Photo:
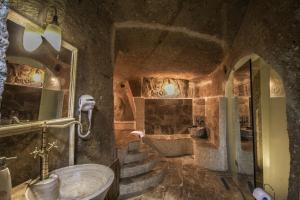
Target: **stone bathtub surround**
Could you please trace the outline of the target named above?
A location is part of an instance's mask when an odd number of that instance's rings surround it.
[[[193,142],[191,137],[187,134],[174,134],[172,135],[147,135],[143,138],[143,142],[159,152],[162,156],[169,157],[176,157],[186,155],[193,155],[194,152],[193,147]]]

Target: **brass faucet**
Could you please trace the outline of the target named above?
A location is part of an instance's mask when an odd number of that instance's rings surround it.
[[[57,141],[50,143],[48,143],[49,145],[47,148],[47,139],[46,135],[47,131],[47,127],[45,126],[43,126],[42,131],[42,139],[41,146],[38,150],[38,147],[35,147],[35,150],[30,154],[35,156],[33,157],[35,158],[40,157],[40,180],[44,180],[48,178],[49,176],[49,168],[48,153],[54,148],[58,148],[57,143]],[[46,121],[45,124],[43,125],[46,125]]]
[[[50,125],[45,122],[44,123],[42,126],[42,135],[41,137],[42,139],[40,148],[37,147],[36,146],[34,151],[29,154],[34,155],[34,158],[40,157],[40,180],[44,180],[48,178],[49,176],[49,162],[48,155],[50,151],[54,148],[58,148],[57,143],[57,141],[50,143],[49,142],[47,147],[47,139],[46,135],[47,131],[47,128],[58,128],[60,129],[65,128],[71,125],[76,124],[80,126],[80,129],[82,129],[82,127],[81,123],[77,121],[74,121],[64,125]]]

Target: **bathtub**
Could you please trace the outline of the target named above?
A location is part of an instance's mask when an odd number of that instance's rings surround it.
[[[143,137],[143,142],[159,152],[162,156],[169,157],[174,157],[186,155],[193,155],[193,143],[192,139],[189,134],[184,134],[164,135],[147,135],[147,133],[145,137]]]

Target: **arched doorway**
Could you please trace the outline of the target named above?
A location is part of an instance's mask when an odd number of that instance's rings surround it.
[[[229,167],[237,181],[243,174],[252,177],[255,187],[262,187],[272,195],[276,194],[276,199],[287,199],[290,155],[289,155],[286,110],[286,104],[284,88],[280,77],[275,70],[260,57],[255,54],[251,54],[242,58],[235,64],[226,84],[226,95],[228,99],[228,118],[227,123],[228,127],[227,134],[228,147]]]

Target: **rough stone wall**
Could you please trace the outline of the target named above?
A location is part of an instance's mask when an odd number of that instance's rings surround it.
[[[114,121],[134,121],[135,119],[135,108],[133,100],[133,96],[128,81],[124,81],[120,82],[114,80]]]
[[[8,1],[1,1],[0,8],[0,28],[1,32],[0,33],[1,37],[0,42],[0,103],[1,105],[2,95],[2,94],[4,90],[4,83],[6,80],[7,69],[6,64],[5,58],[6,54],[5,54],[8,47],[9,42],[8,41],[8,34],[6,20],[7,15],[8,11]],[[1,112],[0,114],[0,120],[1,118]]]
[[[194,163],[199,166],[213,170],[224,171],[228,170],[227,154],[226,133],[226,119],[225,121],[227,111],[226,106],[226,98],[222,97],[215,98],[208,101],[209,105],[208,105],[210,110],[214,111],[209,113],[215,117],[211,117],[208,123],[214,123],[214,125],[210,125],[215,129],[212,131],[219,133],[215,136],[219,138],[217,140],[213,138],[211,142],[218,142],[216,143],[207,143],[205,144],[203,140],[199,139],[193,139],[194,157]]]
[[[41,16],[50,5],[56,5],[59,10],[59,22],[63,32],[63,38],[78,48],[78,59],[76,89],[76,104],[80,95],[85,94],[89,94],[95,97],[96,102],[96,106],[93,117],[93,126],[91,138],[86,141],[78,139],[76,147],[76,161],[78,164],[91,162],[109,165],[113,162],[115,156],[113,126],[113,89],[112,74],[113,70],[111,58],[111,35],[112,23],[104,9],[98,5],[96,1],[80,1],[58,0],[54,1],[46,0],[26,0],[22,1],[12,1],[11,7],[16,10],[21,14],[37,23],[41,24]],[[20,160],[16,163],[26,162],[27,167],[23,168],[24,165],[16,165],[12,171],[14,183],[18,183],[27,180],[29,177],[34,178],[38,173],[38,165],[30,159],[27,160],[29,151],[34,148],[39,137],[32,134],[11,138],[1,138],[0,143],[1,155],[7,155],[6,147],[10,146],[9,151],[10,155],[19,154]],[[58,158],[54,168],[65,166],[68,155],[66,152],[58,155],[53,155],[53,158]],[[68,130],[64,130],[64,138],[60,144],[64,150],[68,147]],[[32,136],[37,139],[31,140]],[[32,170],[32,172],[28,173],[28,170]],[[16,174],[21,177],[16,178]],[[26,173],[27,176],[21,175]],[[25,149],[29,150],[23,151]]]
[[[197,79],[193,80],[195,86],[194,93],[195,97],[206,97],[219,96],[223,96],[224,94],[224,90],[225,86],[223,81],[225,78],[225,74],[223,69],[219,67],[218,69],[217,69],[211,74],[207,76],[201,77]]]
[[[78,163],[94,162],[99,163],[110,164],[114,156],[114,152],[113,119],[112,71],[112,62],[110,58],[111,38],[111,20],[107,18],[107,13],[99,6],[97,1],[80,1],[76,3],[73,1],[65,1],[65,13],[62,24],[63,33],[65,39],[79,49],[78,59],[76,93],[76,101],[83,94],[89,94],[95,97],[96,107],[93,118],[93,131],[92,138],[86,141],[78,140],[77,147],[76,158]]]
[[[278,0],[264,1],[254,0],[250,2],[247,13],[234,42],[230,58],[227,66],[233,66],[241,57],[254,53],[260,56],[276,70],[283,80],[287,99],[287,116],[291,158],[291,165],[289,181],[289,200],[299,199],[300,179],[300,120],[300,85],[298,84],[300,81],[300,25],[300,3],[298,0],[276,1]]]

